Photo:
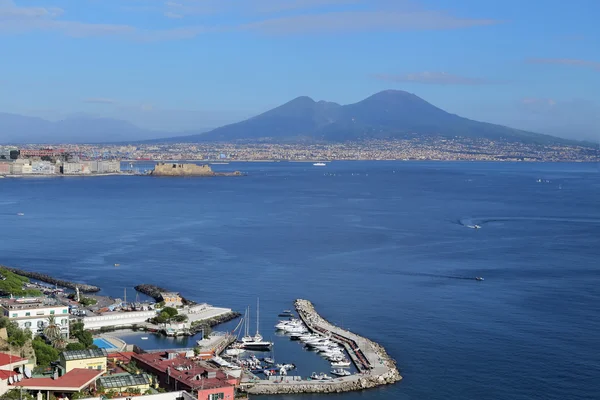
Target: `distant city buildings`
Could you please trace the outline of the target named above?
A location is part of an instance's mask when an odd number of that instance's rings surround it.
[[[127,145],[62,145],[59,149],[28,145],[19,148],[12,146],[0,146],[0,175],[67,175],[108,174],[124,172],[135,173],[145,173],[152,169],[155,161],[163,162],[184,160],[209,162],[252,161],[295,161],[372,160],[428,160],[451,161],[570,161],[589,162],[598,160],[598,149],[579,145],[533,144],[464,137],[416,137],[411,139],[376,140],[336,143],[314,143],[288,144],[263,141],[250,142],[212,143],[179,143]],[[143,168],[139,167],[141,161],[149,161]],[[121,171],[121,161],[125,161],[123,171]]]

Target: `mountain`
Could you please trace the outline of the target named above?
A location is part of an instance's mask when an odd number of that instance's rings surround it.
[[[156,132],[145,130],[125,121],[115,119],[84,116],[76,116],[53,122],[39,118],[6,113],[0,113],[0,143],[79,143],[129,141],[143,140],[153,136],[157,136]]]
[[[387,90],[375,94],[357,103],[346,105],[322,101],[316,102],[308,97],[300,97],[262,114],[240,122],[224,126],[202,134],[170,138],[161,141],[180,142],[251,140],[266,138],[276,141],[316,140],[321,141],[340,141],[376,138],[393,138],[423,136],[443,136],[450,137],[459,136],[476,138],[499,139],[530,143],[566,143],[571,141],[554,137],[468,119],[447,112],[410,93],[397,90]]]

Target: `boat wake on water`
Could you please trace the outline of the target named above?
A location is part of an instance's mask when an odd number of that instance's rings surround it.
[[[476,218],[468,217],[459,219],[456,223],[467,228],[474,229],[479,229],[488,223],[499,222],[551,222],[574,223],[581,223],[600,224],[600,219],[590,218],[555,217],[509,217],[488,217]]]
[[[448,275],[438,274],[411,272],[397,272],[395,273],[399,275],[410,276],[416,276],[436,278],[450,279],[465,280],[476,280],[480,281],[485,280],[481,277],[470,277],[464,276]]]

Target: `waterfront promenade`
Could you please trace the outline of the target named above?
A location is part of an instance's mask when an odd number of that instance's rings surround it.
[[[242,387],[250,394],[317,393],[328,393],[352,391],[365,389],[387,384],[392,384],[402,379],[396,367],[395,361],[387,354],[382,346],[370,340],[331,324],[319,315],[310,301],[299,299],[295,301],[295,306],[299,316],[311,331],[330,337],[334,341],[343,345],[360,373],[325,381],[305,380],[295,376],[271,377],[267,380],[260,380],[250,377],[242,382]]]

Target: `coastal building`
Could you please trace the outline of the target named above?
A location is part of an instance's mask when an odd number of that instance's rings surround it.
[[[60,354],[60,365],[65,372],[68,373],[75,369],[91,369],[101,371],[107,371],[107,357],[108,355],[105,349],[96,349],[77,350],[69,351],[65,351]]]
[[[182,299],[179,293],[171,292],[160,292],[161,300],[165,305],[167,307],[181,307],[183,304]]]
[[[30,160],[22,159],[18,159],[16,160],[10,164],[11,168],[11,169],[10,173],[14,175],[20,175],[26,172],[27,171],[31,172],[31,169]]]
[[[22,375],[24,367],[28,364],[28,360],[11,354],[4,353],[0,353],[0,396],[2,396],[10,389],[10,385],[15,381],[22,379],[23,375]]]
[[[65,155],[65,150],[63,149],[45,148],[47,149],[22,149],[20,152],[20,156],[24,158],[28,158],[39,157],[37,158],[45,157],[56,158]]]
[[[31,173],[36,174],[42,174],[47,175],[56,173],[56,165],[48,161],[41,161],[35,160],[31,162]]]
[[[139,368],[152,375],[156,376],[160,386],[166,389],[175,390],[183,390],[197,394],[197,400],[211,400],[216,399],[233,400],[235,397],[235,389],[239,382],[238,378],[231,376],[220,370],[203,366],[196,362],[177,353],[167,353],[153,353],[135,354],[131,357],[136,363]]]
[[[10,162],[6,162],[0,161],[0,175],[6,175],[10,174],[11,167],[11,163]]]
[[[150,389],[151,379],[149,375],[143,373],[134,375],[127,373],[123,373],[119,374],[115,374],[99,378],[97,383],[98,389],[101,389],[105,391],[109,391],[113,390],[122,393],[130,393],[134,390],[138,390],[143,393]]]
[[[67,339],[69,336],[69,316],[68,307],[46,298],[21,298],[17,299],[12,298],[0,300],[0,305],[3,311],[3,315],[9,318],[10,321],[16,322],[21,329],[28,329],[35,335],[41,334],[49,322],[49,317],[54,317],[55,323],[60,327],[61,335]]]
[[[153,310],[148,311],[120,312],[107,312],[97,316],[84,317],[82,320],[85,329],[92,330],[97,330],[106,327],[126,327],[146,322],[147,320],[155,317],[157,313]]]
[[[82,163],[78,162],[66,162],[64,163],[63,163],[61,168],[61,172],[66,175],[71,174],[80,174],[84,173],[84,166]]]
[[[94,160],[90,161],[84,161],[81,163],[89,168],[90,173],[98,173],[102,174],[109,173],[116,173],[120,172],[120,162],[115,160]]]

